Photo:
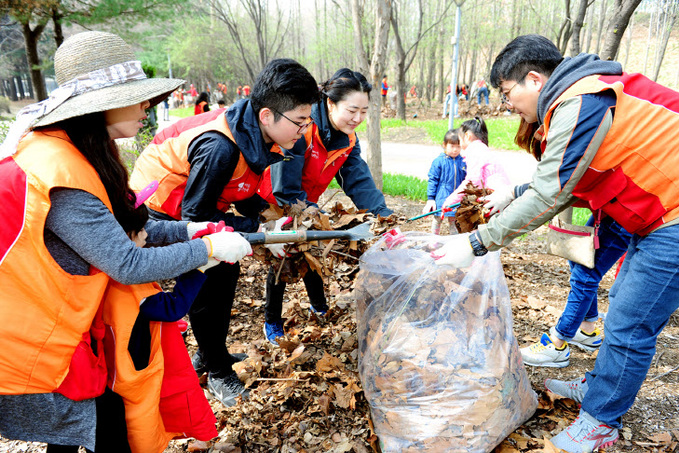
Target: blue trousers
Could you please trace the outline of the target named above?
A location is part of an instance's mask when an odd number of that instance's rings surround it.
[[[484,87],[479,88],[477,94],[477,103],[480,105],[482,101],[482,97],[485,98],[485,104],[488,105],[489,103],[489,93],[488,88],[484,86]]]
[[[626,250],[631,239],[631,235],[610,217],[606,217],[601,222],[599,230],[599,247],[595,252],[595,267],[591,269],[579,264],[571,262],[570,290],[566,306],[555,327],[557,337],[562,340],[568,341],[574,337],[582,321],[596,321],[599,317],[597,295],[600,282],[605,274],[620,258]],[[586,224],[590,226],[594,225],[593,215]]]
[[[652,363],[656,348],[657,338],[669,320],[670,316],[679,306],[679,225],[674,225],[653,232],[645,237],[633,236],[624,262],[609,295],[610,303],[609,311],[604,324],[605,336],[592,372],[587,373],[588,390],[582,402],[582,409],[600,421],[617,428],[622,427],[621,418],[631,407]]]

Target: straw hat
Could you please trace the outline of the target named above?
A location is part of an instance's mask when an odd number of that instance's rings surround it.
[[[32,127],[44,126],[67,119],[91,113],[129,106],[149,100],[152,107],[159,103],[184,82],[180,79],[155,78],[147,79],[141,70],[141,63],[137,61],[131,48],[117,35],[104,32],[91,31],[77,34],[65,40],[55,53],[54,60],[56,80],[61,88],[77,79],[85,79],[84,90],[80,90],[34,123]],[[93,77],[98,81],[102,81],[110,86],[87,88],[87,84]]]

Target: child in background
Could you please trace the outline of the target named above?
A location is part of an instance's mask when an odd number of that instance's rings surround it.
[[[443,152],[434,159],[428,174],[428,185],[427,194],[428,200],[422,211],[423,214],[448,206],[443,201],[458,187],[467,175],[465,160],[460,155],[461,150],[459,133],[458,129],[448,130],[443,139]],[[443,218],[439,216],[432,216],[431,232],[439,235]],[[454,224],[454,212],[445,212],[444,217],[448,218],[449,234],[456,234],[457,230]]]
[[[459,128],[459,134],[460,142],[467,169],[466,177],[450,196],[444,202],[445,207],[460,202],[463,196],[464,187],[470,182],[479,187],[495,190],[507,188],[511,185],[509,178],[503,168],[492,161],[488,146],[488,131],[484,120],[477,116],[473,119],[465,121]]]

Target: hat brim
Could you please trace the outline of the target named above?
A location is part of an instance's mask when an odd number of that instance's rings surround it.
[[[53,124],[67,119],[92,113],[105,111],[137,104],[148,100],[151,108],[169,96],[171,92],[183,84],[185,80],[179,79],[157,78],[146,79],[137,80],[84,93],[69,99],[59,106],[53,111],[41,118],[33,127],[38,127]]]

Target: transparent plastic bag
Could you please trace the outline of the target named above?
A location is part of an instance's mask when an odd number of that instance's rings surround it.
[[[531,388],[513,332],[510,300],[498,251],[476,258],[470,268],[462,269],[436,265],[429,253],[447,241],[445,237],[420,233],[399,234],[396,239],[388,235],[381,239],[362,256],[354,294],[356,301],[359,348],[359,371],[365,394],[370,404],[374,426],[384,452],[489,452],[533,414],[537,405],[537,396]]]

